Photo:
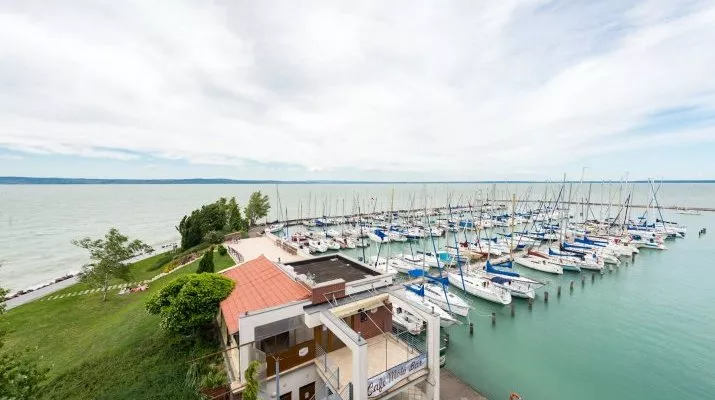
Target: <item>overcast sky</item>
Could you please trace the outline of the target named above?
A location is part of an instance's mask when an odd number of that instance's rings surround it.
[[[675,0],[539,1],[526,0],[420,1],[198,1],[0,0],[0,175],[158,178],[205,177],[297,179],[399,179],[414,180],[543,179],[579,173],[585,165],[591,178],[618,178],[627,170],[631,177],[715,178],[715,2]]]

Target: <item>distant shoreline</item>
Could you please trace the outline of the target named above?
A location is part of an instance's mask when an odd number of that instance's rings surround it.
[[[0,185],[116,185],[129,184],[133,185],[142,184],[183,185],[188,184],[525,184],[542,183],[560,184],[562,181],[506,180],[445,181],[361,181],[339,180],[244,180],[217,178],[158,179],[117,179],[83,178],[41,177],[18,177],[6,176],[0,178]],[[705,180],[685,180],[663,180],[662,183],[681,184],[697,184],[701,183],[708,184],[715,183],[715,179]],[[589,180],[582,183],[604,183],[619,184],[621,181]],[[627,183],[648,183],[648,180],[632,180]],[[580,183],[580,181],[571,180],[566,183]]]

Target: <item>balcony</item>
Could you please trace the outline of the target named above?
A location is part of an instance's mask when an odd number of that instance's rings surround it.
[[[406,332],[393,332],[380,334],[367,340],[368,352],[367,362],[368,376],[368,397],[376,397],[427,374],[426,353],[423,339],[411,335]],[[317,349],[316,366],[323,379],[340,393],[345,393],[352,376],[352,352],[347,346],[326,354],[321,348]],[[413,379],[407,380],[408,376]]]

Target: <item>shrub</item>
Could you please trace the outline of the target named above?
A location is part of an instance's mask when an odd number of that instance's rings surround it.
[[[216,244],[220,244],[223,240],[224,235],[219,231],[210,231],[204,236],[203,241],[207,243]]]
[[[221,256],[226,256],[227,252],[227,248],[222,245],[219,245],[217,248],[218,254]]]
[[[218,274],[210,273],[189,274],[178,277],[151,297],[146,304],[146,308],[149,313],[161,316],[161,327],[169,332],[183,334],[194,333],[199,329],[208,325],[214,320],[219,303],[231,293],[235,284],[233,281]]]
[[[197,273],[210,273],[214,272],[215,268],[213,260],[213,256],[214,250],[211,246],[204,254],[200,261],[199,265],[197,269]]]

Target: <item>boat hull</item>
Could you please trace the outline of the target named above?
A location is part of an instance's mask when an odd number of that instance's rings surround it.
[[[544,259],[536,258],[519,257],[514,259],[514,262],[524,267],[535,270],[548,273],[557,274],[563,274],[563,268],[562,266],[551,263]]]

